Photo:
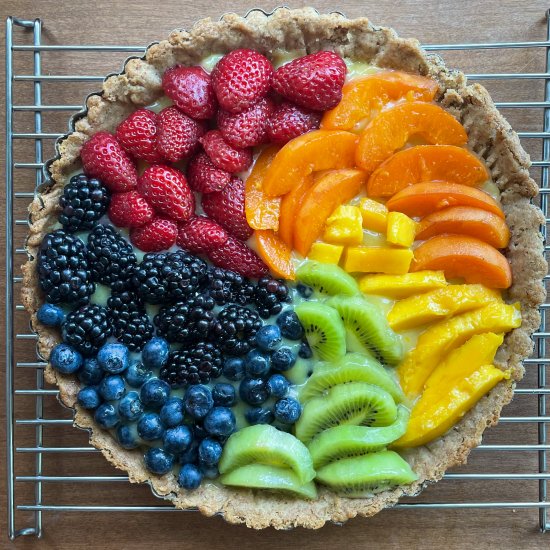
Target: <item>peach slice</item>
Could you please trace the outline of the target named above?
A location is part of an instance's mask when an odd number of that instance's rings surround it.
[[[353,167],[355,163],[355,154],[357,135],[348,132],[325,130],[315,130],[302,135],[284,145],[275,157],[264,179],[263,188],[265,194],[270,197],[284,195],[293,189],[296,184],[315,171],[340,169]]]
[[[307,193],[295,219],[294,230],[294,247],[301,255],[306,256],[312,244],[322,233],[326,220],[338,206],[349,201],[359,193],[367,178],[366,173],[360,170],[348,169],[329,171],[318,179]]]
[[[504,220],[496,214],[479,208],[464,206],[453,206],[433,213],[425,217],[418,225],[416,235],[416,240],[425,240],[437,235],[445,233],[466,235],[478,238],[497,248],[506,248],[510,238],[510,232]]]
[[[440,235],[423,242],[414,252],[414,259],[410,271],[433,270],[444,270],[446,279],[462,278],[467,283],[480,283],[490,288],[503,289],[509,288],[512,282],[511,268],[506,257],[493,247],[485,242],[473,237],[458,235]]]
[[[419,136],[426,142],[430,144],[442,144],[460,146],[467,144],[467,134],[462,125],[449,113],[439,106],[431,103],[417,102],[405,102],[383,111],[374,118],[361,134],[356,152],[356,165],[368,172],[374,171],[380,164],[408,142],[411,136]]]
[[[390,197],[405,187],[417,183],[429,181],[444,181],[471,186],[478,185],[487,180],[489,175],[485,166],[477,157],[464,148],[451,145],[420,145],[397,152],[380,165],[372,174],[367,185],[367,192],[370,197]]]
[[[479,189],[456,183],[436,182],[423,182],[404,188],[388,200],[386,204],[388,210],[401,212],[411,217],[423,217],[440,210],[455,206],[467,206],[483,209],[504,219],[504,214],[499,204],[489,195]]]
[[[268,198],[263,191],[263,181],[269,167],[280,147],[272,145],[262,151],[258,157],[250,174],[246,180],[245,185],[245,209],[247,221],[250,227],[254,229],[269,229],[278,230],[279,221],[280,199],[276,198]]]
[[[299,210],[308,191],[313,184],[313,175],[308,175],[298,182],[292,190],[281,198],[278,235],[288,247],[293,247],[293,234],[296,215]]]
[[[357,122],[371,115],[372,110],[378,110],[389,101],[394,101],[410,95],[415,99],[426,101],[432,101],[438,89],[438,84],[432,79],[399,71],[384,71],[378,73],[354,79],[347,83],[343,88],[343,97],[339,104],[333,109],[324,114],[321,124],[322,129],[330,129],[351,130]]]
[[[290,280],[295,280],[295,270],[291,259],[292,249],[285,244],[272,230],[257,230],[255,234],[257,246],[257,252],[271,270],[278,276]]]

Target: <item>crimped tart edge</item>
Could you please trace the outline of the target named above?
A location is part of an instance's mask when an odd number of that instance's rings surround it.
[[[356,516],[371,516],[397,502],[400,497],[416,495],[430,482],[438,481],[448,468],[466,462],[470,450],[479,444],[485,427],[497,424],[502,407],[511,400],[515,384],[525,374],[521,361],[532,353],[533,345],[531,336],[541,323],[538,307],[546,298],[542,280],[547,271],[540,228],[544,218],[540,209],[529,202],[539,191],[528,171],[530,162],[516,134],[495,107],[487,91],[480,85],[468,85],[462,72],[447,70],[439,56],[426,54],[415,40],[399,38],[392,29],[373,26],[366,18],[348,19],[339,14],[320,14],[312,8],[292,10],[282,8],[269,15],[256,9],[244,17],[229,13],[217,21],[202,19],[189,31],[175,31],[165,40],[148,48],[144,58],[132,58],[126,64],[123,73],[106,78],[101,94],[90,96],[87,101],[87,115],[76,122],[74,131],[58,144],[58,157],[50,168],[53,183],[38,195],[30,205],[30,228],[27,246],[29,260],[23,267],[22,299],[38,337],[38,351],[46,360],[59,338],[58,331],[39,323],[35,315],[42,302],[36,267],[37,250],[44,236],[57,221],[59,198],[71,172],[78,168],[81,146],[98,130],[112,131],[134,109],[151,103],[161,95],[161,75],[166,68],[175,64],[196,64],[205,56],[244,47],[258,50],[270,57],[276,51],[296,51],[303,54],[325,49],[333,50],[346,57],[432,77],[440,83],[439,101],[464,124],[473,150],[484,158],[501,193],[502,204],[511,233],[511,240],[506,255],[511,263],[514,283],[508,292],[507,301],[521,303],[523,324],[507,335],[497,355],[498,366],[512,369],[512,379],[500,383],[471,410],[448,433],[426,446],[408,450],[403,454],[418,475],[418,482],[386,491],[367,499],[347,499],[321,488],[317,501],[298,500],[262,491],[234,489],[206,483],[194,492],[181,490],[172,472],[160,477],[146,471],[141,452],[122,449],[110,434],[96,425],[91,414],[75,403],[79,385],[75,377],[61,375],[48,365],[45,372],[47,382],[58,385],[62,403],[75,410],[75,425],[90,430],[90,442],[116,467],[127,472],[131,482],[149,482],[155,493],[168,499],[179,508],[197,508],[205,515],[221,514],[229,523],[242,523],[257,529],[270,526],[280,529],[296,527],[319,528],[327,521],[342,522]]]

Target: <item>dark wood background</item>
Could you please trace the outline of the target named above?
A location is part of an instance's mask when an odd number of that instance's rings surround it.
[[[0,519],[0,548],[44,548],[67,549],[104,548],[148,548],[215,549],[343,548],[355,549],[374,548],[550,548],[550,536],[538,533],[537,509],[501,509],[391,510],[370,519],[356,518],[343,527],[329,525],[315,532],[299,529],[290,532],[252,531],[240,526],[229,526],[220,518],[207,519],[195,513],[45,513],[43,539],[26,538],[10,544],[6,536],[4,513]],[[40,17],[43,21],[43,42],[49,44],[94,44],[145,45],[166,36],[171,29],[189,27],[195,20],[208,16],[215,18],[227,11],[245,12],[254,6],[270,10],[279,2],[220,2],[168,0],[161,2],[100,0],[84,2],[61,0],[1,0],[2,28],[6,15],[30,19]],[[403,36],[416,36],[423,44],[545,40],[545,10],[549,5],[542,0],[468,1],[441,0],[371,1],[344,0],[339,2],[319,1],[314,4],[321,11],[339,10],[350,16],[368,16],[376,23],[395,27]],[[534,501],[538,500],[537,481],[448,481],[429,488],[420,499],[427,502]],[[146,486],[131,486],[125,482],[106,484],[44,484],[44,504],[159,504]],[[448,64],[468,72],[544,72],[544,52],[541,48],[443,53]],[[117,53],[48,52],[43,55],[42,73],[102,75],[118,71],[127,54]],[[458,472],[523,473],[537,471],[537,454],[533,452],[479,452],[473,454],[468,467],[459,468]],[[69,455],[44,455],[44,473],[48,475],[119,475],[97,454],[85,453]],[[543,101],[543,83],[532,79],[508,83],[486,82],[496,101]],[[86,94],[97,89],[97,83],[44,83],[43,104],[81,104]],[[537,443],[536,424],[502,424],[486,433],[486,443]],[[44,446],[85,446],[87,435],[68,426],[50,426],[44,428]],[[517,130],[541,131],[542,110],[510,109],[504,112]],[[509,416],[536,415],[536,398],[519,395],[504,413]],[[69,113],[46,113],[43,125],[43,132],[65,132]],[[16,407],[18,418],[34,418],[34,396],[17,396]],[[35,369],[17,369],[16,388],[36,388]],[[16,104],[32,104],[32,83],[15,83],[14,90]],[[17,446],[35,446],[34,427],[22,426],[16,429]],[[15,152],[16,162],[33,161],[33,142],[19,140]],[[5,448],[0,447],[0,510],[6,511],[5,482]],[[15,172],[17,189],[33,190],[34,172],[20,170]],[[45,416],[70,418],[53,397],[45,397]],[[31,52],[17,52],[14,65],[19,74],[30,74]],[[33,455],[17,455],[17,475],[33,475]],[[33,132],[32,113],[17,113],[15,119],[17,132]],[[33,361],[34,341],[17,341],[18,360]],[[32,503],[32,483],[17,483],[17,502]],[[534,159],[540,159],[540,140],[526,140],[525,144]],[[14,315],[17,332],[28,332],[28,321],[23,313]],[[25,218],[26,200],[15,199],[16,219]],[[528,369],[524,387],[537,385],[534,365]],[[17,517],[18,528],[31,524],[31,516],[21,511]],[[5,440],[5,407],[0,407],[0,441]],[[16,230],[16,247],[23,244],[24,226]],[[30,43],[21,31],[15,34],[17,43]],[[45,158],[51,155],[52,143],[45,142]],[[286,2],[293,7],[304,7],[308,2]],[[2,187],[0,194],[3,210],[6,198]],[[4,388],[4,369],[0,369],[0,383]],[[0,81],[5,78],[2,55]],[[1,242],[4,247],[4,227],[0,226]],[[0,126],[4,129],[4,114],[2,109]],[[3,330],[0,337],[3,361]],[[23,256],[14,257],[18,266]]]

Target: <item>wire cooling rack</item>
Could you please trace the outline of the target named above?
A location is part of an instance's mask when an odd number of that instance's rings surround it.
[[[69,114],[81,110],[82,94],[77,83],[102,82],[101,76],[55,74],[49,69],[42,69],[51,56],[77,56],[85,68],[87,56],[117,51],[142,56],[145,47],[93,45],[42,45],[41,20],[21,20],[11,16],[6,22],[6,369],[8,535],[12,539],[22,535],[41,536],[43,514],[77,512],[180,512],[140,490],[137,497],[116,498],[122,491],[111,491],[106,502],[96,487],[127,482],[127,476],[117,475],[72,426],[72,416],[55,401],[57,390],[45,387],[43,372],[45,365],[35,354],[36,335],[28,329],[28,318],[19,301],[20,265],[25,259],[24,241],[27,227],[26,208],[36,189],[47,177],[43,171],[46,149],[53,151],[52,144],[61,134],[42,131],[51,122],[57,130]],[[547,425],[550,421],[546,404],[550,389],[546,380],[548,330],[546,319],[550,302],[541,306],[542,324],[535,336],[535,356],[525,361],[526,376],[517,389],[517,397],[501,417],[499,426],[488,431],[483,444],[473,452],[469,464],[445,476],[445,480],[427,490],[420,497],[403,501],[394,509],[457,508],[510,509],[526,512],[542,532],[550,530],[548,487],[549,482]],[[430,51],[468,50],[468,54],[490,54],[493,49],[508,57],[525,49],[538,52],[542,72],[524,72],[524,60],[519,56],[519,72],[469,74],[470,80],[499,81],[503,86],[521,83],[528,96],[521,100],[497,102],[497,106],[511,116],[519,111],[541,131],[523,131],[518,133],[534,159],[531,175],[540,182],[540,204],[547,221],[542,230],[545,236],[549,224],[550,113],[550,17],[547,13],[547,40],[535,42],[446,44],[425,46]],[[64,89],[43,104],[44,89],[51,81],[61,84]],[[73,473],[79,464],[83,472]],[[81,436],[74,444],[75,431]],[[63,64],[58,61],[57,68],[63,70]],[[500,69],[497,56],[494,66]]]

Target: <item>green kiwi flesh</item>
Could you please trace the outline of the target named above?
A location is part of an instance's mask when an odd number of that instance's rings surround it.
[[[327,264],[310,260],[305,262],[297,269],[296,274],[297,279],[322,294],[329,295],[340,295],[353,296],[359,294],[359,288],[354,278],[339,267],[333,264]]]
[[[285,468],[260,464],[250,464],[236,469],[231,472],[222,475],[219,479],[222,484],[231,486],[262,489],[266,490],[281,491],[292,494],[301,498],[310,499],[317,499],[317,492],[315,484],[312,480],[303,484],[295,473],[291,470]]]
[[[395,452],[386,450],[359,456],[338,460],[320,468],[317,473],[317,481],[327,486],[340,495],[351,498],[368,498],[377,493],[399,485],[409,484],[416,480],[417,476],[411,469],[408,463]]]
[[[399,405],[395,422],[388,426],[373,427],[346,425],[337,426],[324,431],[312,440],[308,446],[313,462],[314,468],[318,469],[335,460],[362,455],[383,449],[403,435],[406,431],[410,413],[406,407]]]
[[[312,480],[315,476],[310,453],[304,444],[291,434],[278,430],[269,424],[260,424],[246,427],[231,435],[225,445],[218,467],[221,475],[252,463],[259,463],[270,466],[290,468],[302,485]]]

